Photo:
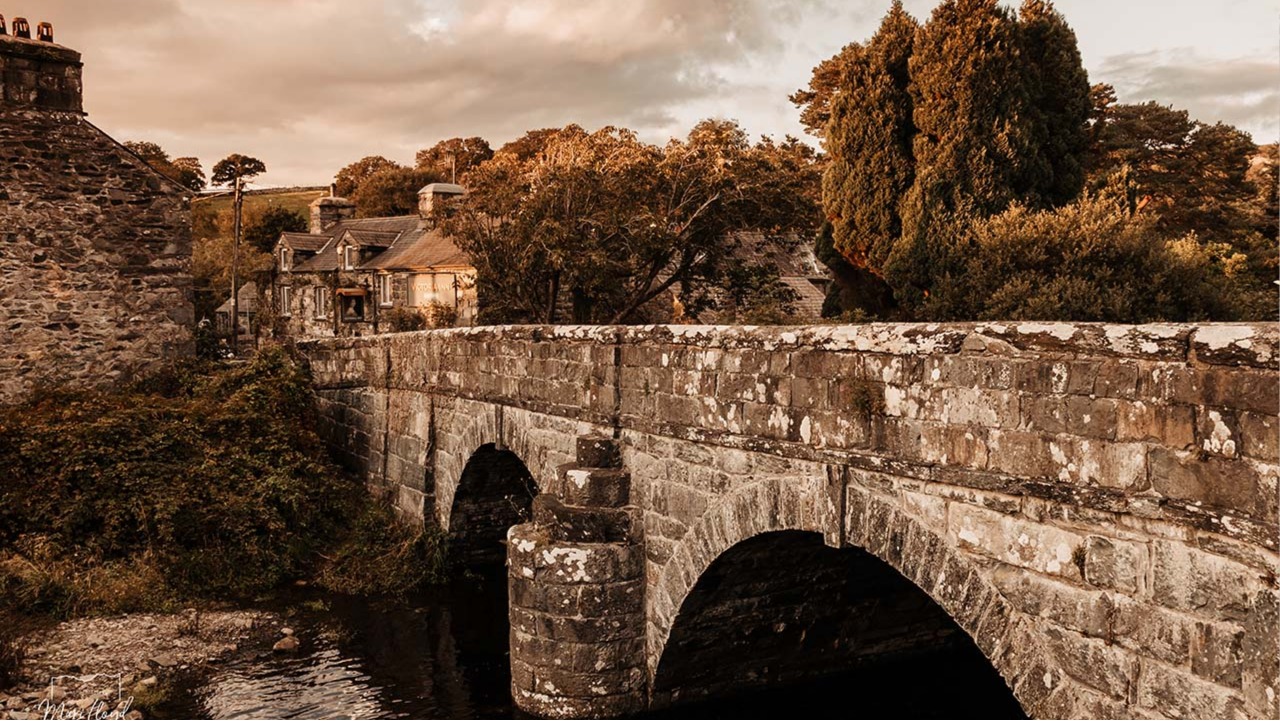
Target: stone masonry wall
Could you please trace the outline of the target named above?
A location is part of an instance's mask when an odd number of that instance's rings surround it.
[[[647,665],[650,684],[693,584],[718,556],[739,542],[773,530],[815,531],[832,547],[857,546],[884,560],[935,599],[977,643],[1032,716],[1277,716],[1278,480],[1280,476],[1280,325],[1127,326],[1017,323],[751,329],[704,327],[458,329],[305,344],[322,398],[353,388],[420,394],[438,405],[469,408],[470,413],[429,423],[438,459],[441,434],[468,427],[448,453],[465,456],[467,442],[507,439],[545,492],[559,493],[552,459],[567,459],[574,434],[615,433],[632,480],[630,503],[643,525]],[[427,458],[428,475],[438,495],[458,478]]]
[[[85,119],[79,108],[79,54],[55,44],[0,36],[0,259],[0,404],[17,401],[42,385],[109,386],[149,370],[167,358],[192,352],[192,289],[186,265],[191,253],[189,208],[184,189],[162,177]]]

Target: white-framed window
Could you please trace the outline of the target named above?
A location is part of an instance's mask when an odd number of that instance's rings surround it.
[[[324,286],[317,286],[313,288],[313,300],[315,317],[318,319],[325,319],[329,317],[330,313],[330,297],[329,289]]]
[[[358,257],[358,249],[353,246],[345,246],[343,250],[344,268],[347,270],[354,270],[356,265],[356,260]]]
[[[378,276],[378,292],[379,304],[384,307],[393,305],[393,275],[389,273]]]
[[[290,271],[290,251],[286,248],[282,247],[280,250],[280,258],[279,262],[281,271]]]
[[[291,286],[280,286],[279,289],[279,312],[282,317],[287,317],[291,316]]]

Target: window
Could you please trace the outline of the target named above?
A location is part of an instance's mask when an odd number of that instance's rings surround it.
[[[280,248],[280,271],[289,271],[290,269],[289,263],[290,257],[290,251],[286,248]]]
[[[344,266],[346,270],[354,270],[356,265],[356,261],[358,258],[358,249],[353,246],[345,246],[343,250],[344,256]]]
[[[393,305],[393,278],[392,274],[383,274],[378,276],[378,298],[381,306],[389,306]]]
[[[288,317],[291,315],[291,286],[279,286],[280,293],[279,298],[280,307],[279,311],[281,316]]]
[[[314,309],[316,319],[325,319],[329,317],[330,311],[330,295],[327,288],[323,286],[318,286],[313,289]]]

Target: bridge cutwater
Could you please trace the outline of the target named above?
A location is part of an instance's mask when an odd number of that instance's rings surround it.
[[[939,642],[975,644],[1031,717],[1279,717],[1277,545],[1280,328],[1277,324],[1121,325],[1016,322],[977,324],[883,324],[786,328],[671,326],[621,327],[483,327],[302,343],[314,374],[323,434],[343,459],[410,519],[443,526],[467,554],[508,560],[512,690],[517,705],[534,715],[574,717],[622,715],[764,684],[801,680]]]

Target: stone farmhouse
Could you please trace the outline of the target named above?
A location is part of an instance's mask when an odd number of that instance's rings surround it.
[[[78,52],[53,42],[53,26],[41,22],[34,30],[24,18],[13,18],[11,33],[0,16],[0,348],[0,404],[22,400],[41,386],[108,387],[144,373],[170,357],[192,353],[193,302],[188,263],[191,253],[189,191],[159,173],[87,120],[82,104],[82,61]]]
[[[443,198],[460,195],[464,190],[455,184],[433,183],[419,191],[419,214],[406,216],[356,219],[354,202],[330,195],[312,202],[309,233],[283,233],[274,250],[276,271],[271,289],[278,333],[294,338],[351,337],[402,330],[407,314],[418,314],[430,326],[473,325],[476,317],[475,270],[466,256],[432,221],[432,208]]]
[[[275,272],[271,290],[276,317],[275,332],[293,338],[353,337],[405,329],[406,314],[417,314],[428,327],[475,325],[478,310],[472,262],[432,220],[432,210],[440,200],[465,192],[458,184],[432,183],[419,191],[419,214],[407,216],[356,219],[354,202],[331,195],[312,202],[309,233],[283,232],[275,248]],[[802,320],[818,320],[831,274],[814,255],[811,241],[795,235],[776,237],[753,231],[740,231],[732,239],[738,259],[749,265],[768,265],[778,270],[781,282],[793,291],[795,315]],[[674,292],[655,299],[645,311],[655,323],[683,319],[683,310]],[[697,317],[698,322],[720,322],[719,313],[709,312]],[[574,317],[568,294],[564,295],[562,318]]]

